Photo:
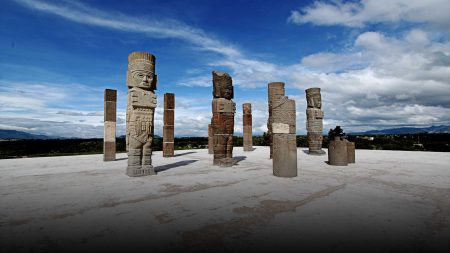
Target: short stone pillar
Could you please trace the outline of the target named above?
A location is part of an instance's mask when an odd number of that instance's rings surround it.
[[[284,96],[272,102],[272,117],[273,153],[273,175],[280,177],[297,177],[297,156],[296,133],[296,110],[295,101]]]
[[[235,103],[231,100],[234,96],[233,90],[232,79],[227,73],[216,71],[212,71],[213,79],[213,91],[212,112],[213,114],[212,123],[214,147],[214,160],[213,164],[223,167],[229,167],[234,165],[233,154],[233,141],[234,125]]]
[[[286,94],[285,93],[284,87],[286,85],[282,82],[272,82],[268,84],[268,108],[269,114],[267,124],[268,131],[267,133],[269,137],[270,151],[270,159],[272,159],[273,155],[273,145],[272,124],[273,120],[272,115],[272,105],[274,100],[282,97]]]
[[[347,141],[347,159],[348,163],[355,163],[355,143],[353,142]]]
[[[175,97],[173,93],[165,93],[164,96],[164,114],[163,119],[164,123],[163,130],[163,157],[173,157],[174,155],[174,117],[175,101]]]
[[[335,137],[334,140],[330,140],[328,150],[328,163],[329,165],[342,166],[347,166],[348,164],[348,156],[347,145],[348,141],[339,137]]]
[[[208,154],[214,154],[214,145],[213,134],[212,125],[210,124],[208,124]]]
[[[116,158],[116,123],[117,91],[110,89],[105,89],[104,94],[104,138],[103,153],[104,151],[103,160],[106,161],[114,161]]]
[[[155,73],[155,56],[146,52],[131,52],[128,57],[128,67],[126,79],[126,84],[128,88],[128,93],[126,119],[126,134],[128,157],[127,175],[133,177],[150,175],[154,175],[155,171],[152,164],[152,145],[154,129],[154,112],[157,105],[157,98],[155,93],[157,82],[157,77]]]
[[[320,88],[310,88],[305,90],[306,94],[307,106],[306,114],[307,122],[306,120],[307,137],[309,148],[308,154],[315,155],[322,155],[326,153],[322,150],[323,132],[323,122],[324,114],[321,108],[321,99]]]
[[[243,151],[253,151],[252,144],[252,118],[251,103],[245,103],[242,105],[243,111]]]

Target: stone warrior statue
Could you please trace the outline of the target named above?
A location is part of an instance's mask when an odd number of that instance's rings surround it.
[[[157,100],[155,92],[156,88],[157,78],[155,74],[155,57],[149,53],[143,52],[132,52],[128,57],[128,67],[126,81],[128,89],[128,93],[126,119],[126,133],[128,157],[127,175],[133,177],[149,175],[154,175],[155,173],[151,160],[152,150],[154,111],[157,104]]]
[[[213,94],[212,109],[213,115],[211,123],[213,132],[214,152],[214,160],[213,164],[225,167],[233,166],[234,162],[232,157],[233,145],[235,103],[231,100],[234,94],[233,92],[232,79],[227,73],[216,71],[212,71],[213,79]]]
[[[322,155],[326,153],[322,149],[322,142],[323,138],[322,134],[323,128],[323,120],[324,114],[321,108],[321,99],[320,88],[310,88],[305,90],[306,94],[307,104],[307,108],[306,112],[307,120],[306,124],[307,132],[307,138],[309,146],[309,154],[314,155]]]

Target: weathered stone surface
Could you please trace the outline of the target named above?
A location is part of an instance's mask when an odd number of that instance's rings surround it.
[[[128,157],[127,175],[134,177],[139,176],[151,175],[155,174],[151,159],[152,149],[154,113],[157,103],[157,98],[155,92],[157,81],[157,77],[155,73],[155,57],[149,53],[143,52],[132,52],[128,57],[128,68],[126,77],[128,90],[126,125],[126,134]]]
[[[285,92],[284,88],[285,84],[282,82],[272,82],[268,84],[268,107],[269,115],[267,123],[268,132],[267,133],[269,137],[270,149],[270,158],[271,160],[273,156],[272,133],[272,121],[273,123],[272,114],[272,104],[275,99],[285,96]]]
[[[353,142],[347,141],[347,159],[348,163],[355,163],[355,143]]]
[[[106,101],[105,102],[104,119],[104,121],[116,122],[116,102]]]
[[[224,167],[228,167],[234,165],[234,161],[232,157],[233,145],[235,103],[231,100],[234,94],[233,90],[232,79],[227,73],[216,71],[212,71],[213,81],[213,92],[212,111],[213,115],[211,123],[212,126],[214,151],[214,160],[213,164]]]
[[[212,125],[210,124],[208,124],[208,154],[214,154],[214,145],[213,134]]]
[[[286,96],[282,96],[272,102],[272,115],[273,123],[272,121],[273,159],[273,175],[280,177],[297,177],[297,157],[296,134],[296,112],[295,101],[290,99]]]
[[[168,142],[174,143],[174,126],[164,125],[163,128],[163,143]]]
[[[105,102],[109,101],[113,102],[117,102],[117,91],[112,89],[105,89],[104,96],[104,100]]]
[[[322,143],[323,137],[322,133],[323,129],[323,120],[324,114],[321,108],[321,99],[320,88],[310,88],[305,90],[306,94],[307,105],[306,116],[307,120],[306,124],[307,132],[307,138],[309,146],[309,154],[314,155],[322,155],[326,153],[322,149]]]
[[[104,94],[104,136],[103,155],[104,153],[103,160],[106,161],[114,161],[116,154],[116,111],[117,91],[110,89],[105,89]]]
[[[342,166],[347,166],[348,164],[348,158],[347,145],[348,141],[340,138],[341,137],[335,137],[335,139],[330,141],[328,149],[328,163],[329,165]]]
[[[106,142],[105,140],[103,147],[104,152],[103,156],[103,160],[106,161],[114,161],[116,158],[116,142]]]
[[[175,101],[175,97],[173,93],[165,93],[164,96],[164,116],[163,121],[164,119],[163,134],[163,156],[166,157],[170,157],[174,156],[174,117]]]
[[[243,150],[246,151],[253,151],[252,138],[252,118],[251,103],[244,103],[242,107],[243,107]]]

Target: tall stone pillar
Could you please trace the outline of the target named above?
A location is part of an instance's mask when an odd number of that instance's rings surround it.
[[[284,88],[285,84],[282,82],[272,82],[268,84],[268,105],[269,115],[267,123],[268,132],[267,133],[269,137],[270,149],[270,159],[272,159],[273,155],[273,145],[272,126],[272,121],[273,123],[272,114],[272,104],[275,99],[285,96],[285,92]]]
[[[174,117],[175,101],[175,97],[173,93],[165,93],[164,96],[164,114],[163,119],[164,123],[163,130],[163,156],[166,157],[173,157],[174,155]]]
[[[214,147],[214,165],[225,167],[233,166],[234,162],[232,157],[233,145],[234,122],[235,104],[232,100],[234,95],[233,91],[232,78],[227,73],[216,71],[212,71],[213,79],[213,91],[212,112],[213,113],[212,124]]]
[[[103,150],[104,154],[103,159],[105,161],[114,161],[116,157],[116,114],[117,94],[116,90],[109,89],[105,89],[104,94],[104,141]]]
[[[214,154],[214,142],[212,125],[210,124],[208,124],[208,154]]]
[[[324,114],[321,108],[321,99],[320,88],[310,88],[305,90],[306,94],[307,105],[306,116],[307,120],[306,124],[307,132],[307,137],[309,148],[309,154],[314,155],[322,155],[326,153],[322,150],[322,146],[323,134],[322,135],[323,127],[323,120]]]
[[[154,113],[157,103],[157,98],[155,93],[157,81],[157,76],[155,73],[155,57],[151,54],[144,52],[131,52],[128,57],[128,67],[126,79],[128,90],[126,125],[126,131],[128,158],[127,175],[133,177],[151,175],[155,174],[151,159],[153,134]]]
[[[252,145],[252,118],[251,103],[245,103],[242,105],[243,109],[243,150],[246,151],[251,151],[253,150]]]
[[[272,102],[272,115],[273,123],[272,121],[273,149],[273,175],[280,177],[297,177],[297,157],[296,134],[296,110],[295,101],[285,96],[278,98]]]

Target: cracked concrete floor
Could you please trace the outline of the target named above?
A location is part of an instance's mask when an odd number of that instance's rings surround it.
[[[192,251],[206,250],[223,251],[265,250],[362,251],[450,251],[450,157],[448,153],[356,150],[357,163],[342,168],[326,165],[327,156],[307,156],[304,149],[298,148],[298,177],[291,179],[272,177],[272,161],[268,159],[269,147],[258,147],[252,152],[243,152],[241,148],[235,148],[234,156],[240,163],[230,168],[212,167],[212,156],[207,154],[207,150],[179,150],[174,158],[163,158],[161,152],[154,152],[153,163],[159,172],[157,176],[130,178],[125,175],[126,154],[119,154],[115,162],[102,162],[102,155],[13,159],[0,161],[0,252],[29,251],[39,252],[115,250],[124,249],[145,249],[155,251],[179,250]]]

